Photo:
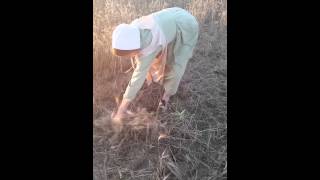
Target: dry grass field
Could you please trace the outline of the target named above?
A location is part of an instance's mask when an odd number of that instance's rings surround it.
[[[93,109],[94,114],[93,123],[94,127],[93,142],[93,171],[95,180],[116,180],[120,179],[143,180],[218,180],[227,179],[227,0],[95,0],[94,0],[93,45],[94,82],[93,87],[94,96]],[[160,95],[161,87],[156,84],[143,87],[130,107],[132,117],[124,120],[124,126],[120,129],[115,130],[110,121],[111,113],[116,109],[133,71],[127,71],[131,67],[130,60],[113,56],[110,51],[111,47],[111,37],[113,28],[121,23],[129,23],[136,18],[166,8],[175,6],[182,7],[190,12],[198,19],[200,26],[199,40],[194,55],[188,64],[177,94],[173,96],[167,112],[157,114],[156,110]]]

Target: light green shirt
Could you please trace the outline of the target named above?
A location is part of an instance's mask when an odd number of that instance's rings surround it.
[[[195,18],[185,11],[181,9],[169,8],[168,11],[159,11],[154,14],[155,20],[159,25],[163,32],[168,42],[167,66],[173,66],[177,65],[177,61],[181,61],[188,60],[192,55],[192,50],[196,44],[198,37],[198,24]],[[156,51],[147,56],[137,59],[136,60],[137,66],[133,73],[130,81],[124,94],[123,99],[131,101],[135,98],[138,92],[141,88],[147,76],[150,67],[157,54],[162,50],[160,46]],[[144,29],[140,29],[141,49],[145,48],[151,43],[152,39],[152,34],[150,30]],[[186,46],[191,49],[183,52],[185,53],[177,53],[182,52],[181,48]],[[181,74],[182,72],[175,72],[173,73]],[[180,68],[183,72],[185,70]]]

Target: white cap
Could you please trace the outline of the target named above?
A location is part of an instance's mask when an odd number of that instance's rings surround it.
[[[134,26],[127,24],[119,24],[114,30],[112,36],[112,48],[118,49],[121,50],[130,50],[139,49],[140,47],[140,32],[138,28]]]

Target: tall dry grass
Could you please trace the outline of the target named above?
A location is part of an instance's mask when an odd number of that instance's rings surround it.
[[[227,0],[177,0],[173,2],[168,0],[94,0],[93,44],[94,84],[94,122],[95,122],[93,139],[94,161],[93,167],[95,180],[118,179],[208,179],[226,179],[227,171],[227,57],[227,34]],[[136,18],[166,8],[175,6],[181,7],[188,10],[198,19],[200,26],[199,40],[193,57],[190,61],[180,85],[177,95],[173,97],[168,113],[161,113],[157,119],[152,111],[157,104],[159,86],[143,87],[134,102],[133,107],[146,107],[149,111],[139,109],[132,119],[126,122],[124,129],[120,132],[115,133],[110,123],[110,115],[117,105],[114,97],[120,97],[129,81],[132,72],[124,73],[130,66],[130,60],[113,56],[110,51],[111,45],[111,36],[113,28],[121,23],[129,23]]]
[[[164,0],[94,0],[93,35],[93,60],[94,94],[99,97],[104,96],[108,97],[111,96],[111,91],[103,90],[99,90],[99,88],[103,82],[113,79],[113,77],[128,69],[130,62],[126,59],[113,56],[110,51],[111,47],[111,37],[114,27],[121,23],[129,23],[136,18],[165,8],[177,6],[187,9],[198,19],[200,26],[200,31],[206,33],[200,33],[201,44],[199,46],[203,54],[212,51],[213,47],[220,43],[219,37],[221,33],[225,33],[226,28],[227,12],[226,14],[227,5],[226,0],[178,0],[174,1]]]

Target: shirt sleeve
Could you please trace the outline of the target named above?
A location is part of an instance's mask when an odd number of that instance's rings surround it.
[[[125,92],[123,96],[123,99],[125,99],[128,101],[132,101],[136,96],[138,92],[141,88],[144,83],[145,79],[146,81],[147,74],[151,65],[157,54],[158,53],[160,52],[161,48],[147,56],[140,58],[136,58],[137,66],[133,73]]]

